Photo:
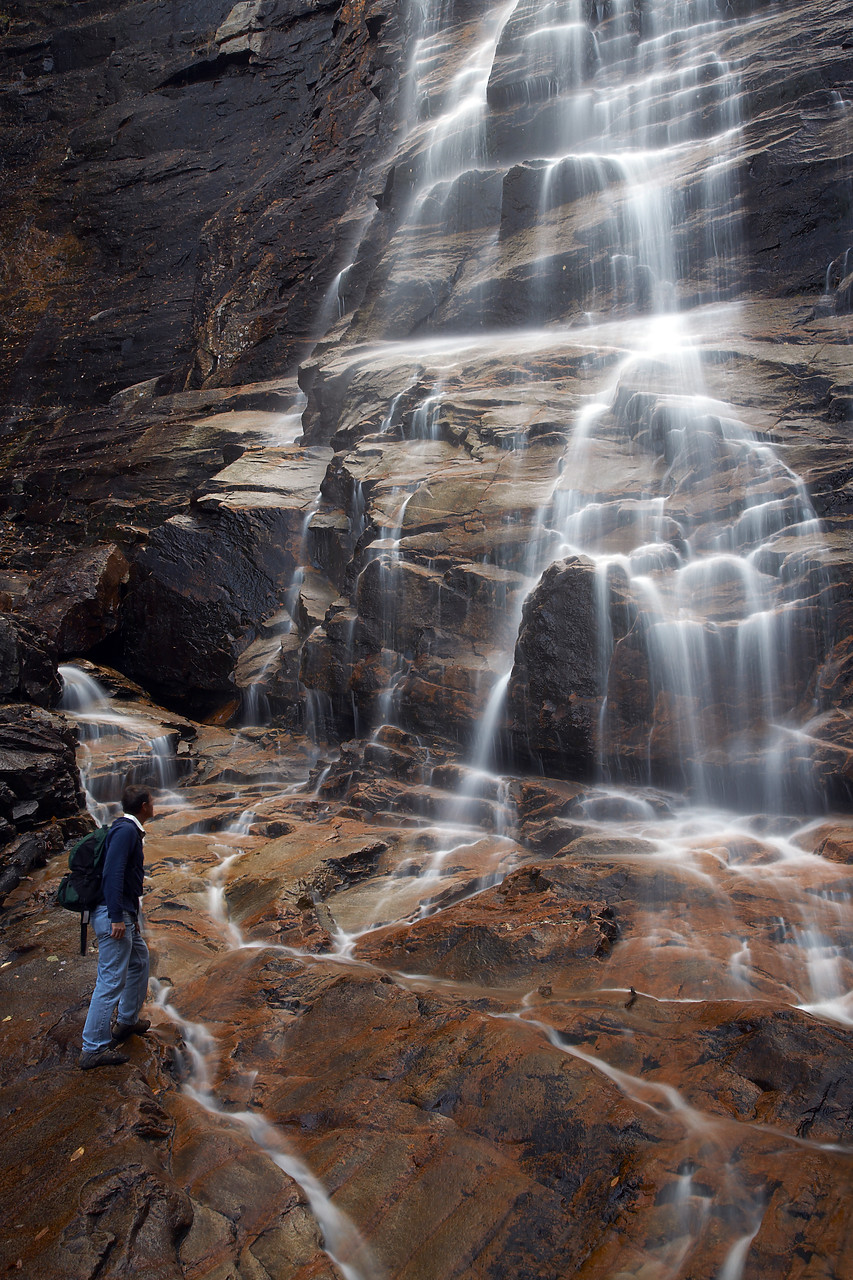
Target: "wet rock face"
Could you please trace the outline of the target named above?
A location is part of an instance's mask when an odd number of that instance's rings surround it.
[[[1,300],[12,327],[11,423],[0,461],[2,577],[0,791],[4,1103],[22,1130],[27,1162],[9,1180],[22,1274],[323,1278],[557,1277],[594,1280],[850,1274],[850,821],[785,817],[853,796],[849,294],[849,16],[846,5],[709,4],[695,34],[657,32],[673,5],[519,4],[501,33],[474,0],[448,6],[393,149],[390,132],[418,6],[281,0],[54,6],[29,15],[12,3],[1,110],[13,116],[12,174],[33,179],[0,218],[14,251]],[[48,650],[25,619],[41,620],[63,653],[96,652],[135,677],[88,668],[114,696],[79,757],[96,802],[115,804],[127,779],[158,785],[145,907],[162,999],[127,1071],[98,1073],[82,1095],[74,1061],[94,967],[91,953],[73,971],[74,921],[48,909],[70,835],[81,798],[70,727],[49,711],[56,687]],[[718,776],[743,782],[723,797],[754,816],[701,813]],[[652,155],[662,165],[643,189],[672,199],[644,208],[631,162]],[[475,130],[453,95],[474,80],[487,111]],[[340,310],[340,318],[299,372],[303,399],[287,372]],[[454,125],[442,155],[463,158],[461,173],[436,162],[436,123]],[[141,685],[198,717],[206,724],[149,705]],[[320,316],[327,284],[354,259]],[[491,66],[463,66],[492,42]]]
[[[0,711],[3,734],[2,777],[5,787],[3,804],[21,825],[30,826],[52,815],[69,816],[83,806],[75,758],[76,734],[61,716],[24,704],[7,704]]]
[[[97,403],[124,386],[160,378],[177,389],[188,376],[220,383],[278,374],[310,346],[318,310],[350,231],[335,224],[346,212],[360,164],[382,147],[393,116],[396,81],[393,72],[404,36],[397,7],[378,3],[292,3],[288,0],[254,5],[188,0],[166,7],[141,0],[125,0],[106,13],[101,7],[10,5],[3,24],[2,110],[15,198],[3,211],[3,231],[10,258],[4,286],[4,312],[11,316],[11,337],[0,373],[3,397],[26,416],[33,405]]]
[[[294,573],[304,519],[324,473],[329,451],[292,449],[256,454],[248,451],[213,479],[209,492],[196,494],[190,513],[173,516],[154,532],[137,558],[121,638],[124,662],[132,673],[153,682],[170,697],[182,699],[196,694],[233,692],[236,661],[256,637],[260,620],[275,612],[284,597]]]
[[[234,520],[213,521],[202,516],[174,517],[159,530],[135,566],[137,577],[130,607],[124,619],[126,660],[130,672],[148,680],[157,672],[157,684],[174,698],[191,691],[226,689],[254,619],[270,612],[276,601],[275,586],[282,588],[286,579],[287,561],[278,575],[264,572],[263,551],[286,540],[287,527],[277,520],[260,522],[254,527],[238,515]],[[192,564],[197,572],[188,579],[185,566]]]
[[[656,212],[647,222],[620,185],[630,176],[618,154],[582,145],[596,130],[582,102],[570,113],[561,98],[589,87],[601,93],[602,69],[629,60],[638,40],[652,40],[659,16],[653,10],[609,12],[601,21],[597,7],[519,5],[500,35],[486,89],[490,109],[484,123],[486,155],[499,172],[479,172],[477,166],[453,179],[461,209],[448,211],[443,237],[429,214],[411,223],[408,240],[395,236],[355,326],[360,336],[396,338],[412,332],[456,332],[576,319],[601,307],[626,313],[655,306],[654,268],[642,261],[644,240],[655,233]],[[671,232],[679,295],[686,305],[755,288],[769,296],[824,292],[828,263],[849,251],[847,170],[851,159],[844,98],[851,79],[842,2],[814,14],[803,5],[792,24],[761,5],[711,7],[706,38],[699,37],[689,75],[696,78],[674,112],[668,100],[665,71],[649,113],[626,95],[621,104],[652,149],[743,129],[735,163],[740,199],[733,210],[724,183],[704,171],[704,157],[675,178],[676,215]],[[429,123],[442,104],[442,95],[426,83],[421,127],[412,130],[404,157],[396,164],[388,199],[400,217],[429,162],[426,152],[433,139]],[[845,307],[847,271],[833,272],[829,309]],[[499,224],[497,250],[482,253],[483,227]],[[808,192],[812,184],[826,196],[816,222]],[[802,64],[799,43],[806,36],[814,59]],[[613,242],[623,236],[623,261],[612,263]],[[478,199],[465,202],[464,191],[477,185]],[[465,39],[465,15],[459,15],[459,43]],[[604,92],[607,108],[620,99]],[[457,133],[464,147],[464,118]]]
[[[34,866],[43,866],[48,857],[58,852],[69,835],[84,832],[88,822],[79,815],[85,804],[75,756],[77,733],[62,717],[27,704],[7,704],[0,708],[0,869],[0,902]]]
[[[129,563],[116,545],[89,548],[61,557],[42,574],[34,590],[27,595],[23,608],[49,636],[60,657],[72,657],[86,652],[109,638],[118,627],[118,617],[129,576]]]
[[[480,159],[445,187],[421,188],[439,121],[482,9],[456,5],[441,58],[422,76],[402,152],[390,148],[410,13],[398,7],[269,3],[171,13],[125,4],[112,14],[9,13],[9,95],[21,168],[36,157],[36,186],[64,142],[70,141],[43,253],[58,252],[66,204],[80,243],[48,291],[13,273],[20,343],[30,338],[25,374],[56,400],[53,370],[72,368],[81,402],[125,384],[105,409],[68,417],[64,401],[34,428],[23,409],[2,465],[11,603],[47,624],[65,654],[98,650],[171,699],[264,705],[292,725],[313,720],[344,736],[391,717],[406,728],[466,741],[506,673],[525,594],[560,548],[548,521],[573,483],[591,501],[606,487],[601,539],[615,555],[638,549],[644,501],[670,471],[675,483],[655,539],[681,555],[688,536],[705,549],[713,538],[709,510],[787,499],[782,479],[769,484],[722,439],[718,405],[681,448],[676,376],[661,358],[624,384],[611,407],[610,440],[577,478],[568,444],[578,415],[619,359],[607,343],[458,347],[458,333],[604,315],[633,318],[669,301],[655,294],[629,173],[612,158],[596,161],[589,118],[559,116],[570,94],[606,90],[606,73],[654,33],[655,12],[612,14],[581,5],[573,28],[563,7],[520,6],[498,40],[484,89],[488,104]],[[625,109],[651,148],[696,143],[696,165],[672,182],[673,244],[658,274],[678,270],[681,305],[756,288],[769,296],[798,291],[797,336],[821,354],[770,352],[791,329],[794,312],[768,302],[705,343],[703,378],[721,401],[748,402],[747,426],[776,435],[808,481],[817,513],[838,518],[833,554],[843,578],[850,497],[844,457],[849,390],[841,356],[847,259],[837,186],[850,147],[838,101],[849,75],[837,3],[784,22],[774,11],[732,6],[697,37],[698,85],[670,100],[666,77],[652,110]],[[660,698],[645,639],[616,630],[605,733],[625,775],[675,779],[686,744],[673,728],[686,708],[710,725],[708,752],[738,736],[728,704],[690,692],[677,704]],[[503,726],[513,755],[589,766],[595,706],[575,702],[573,727],[521,650]],[[298,403],[283,380],[227,392],[219,384],[291,368],[346,244],[360,245],[333,302],[343,321],[303,367],[305,454],[271,443],[276,411]],[[815,670],[827,630],[841,681],[846,621],[821,601],[802,610],[791,635],[794,668]],[[762,562],[792,599],[798,582],[823,571],[780,539]],[[729,168],[735,189],[704,176],[722,126],[739,122]],[[822,776],[847,775],[838,725],[832,725]],[[794,716],[813,694],[784,672],[782,714]],[[279,619],[297,565],[314,575],[295,602],[292,626]],[[400,341],[445,333],[459,361]],[[737,583],[713,589],[727,620],[736,612]],[[90,275],[99,301],[84,317],[74,308]],[[394,339],[386,358],[367,357],[355,343]],[[578,153],[552,163],[555,137],[569,138]],[[734,645],[724,636],[717,665],[730,664]],[[206,389],[163,394],[187,378]],[[741,68],[734,102],[729,65]],[[709,458],[722,478],[707,482]]]
[[[85,831],[88,819],[80,814],[85,802],[76,761],[77,732],[61,716],[46,709],[58,703],[63,688],[52,647],[44,633],[18,616],[0,614],[0,831],[0,904],[28,873],[58,851],[69,836]]]
[[[171,738],[174,776],[146,833],[145,923],[163,999],[149,1005],[153,1031],[128,1042],[129,1066],[92,1072],[82,1093],[76,1061],[96,955],[78,956],[75,920],[50,903],[65,860],[30,864],[4,906],[0,943],[4,1028],[0,1073],[5,1112],[16,1124],[15,1176],[7,1179],[13,1268],[82,1278],[111,1269],[204,1280],[235,1269],[312,1280],[353,1274],[432,1280],[476,1274],[582,1275],[594,1280],[662,1271],[717,1280],[748,1239],[748,1265],[760,1273],[796,1280],[802,1252],[842,1275],[850,1258],[845,1208],[850,1195],[850,1027],[813,1001],[822,958],[846,967],[851,822],[839,815],[821,823],[717,815],[711,830],[679,796],[526,776],[486,781],[452,746],[389,727],[321,762],[304,739],[273,729],[231,730],[168,716],[115,672],[86,667],[112,694],[87,758],[88,784],[99,791],[134,757],[134,735]],[[557,577],[589,572],[570,561]]]
[[[560,760],[569,762],[569,776],[589,776],[593,771],[600,746],[598,726],[602,700],[606,690],[607,646],[629,629],[637,609],[623,585],[597,581],[595,566],[583,557],[573,557],[551,565],[525,603],[508,694],[511,739],[515,757],[541,760],[552,770]]]
[[[20,618],[12,615],[0,614],[0,698],[4,702],[30,701],[42,707],[52,706],[58,701],[61,691],[61,684],[57,673],[54,654],[44,632]]]

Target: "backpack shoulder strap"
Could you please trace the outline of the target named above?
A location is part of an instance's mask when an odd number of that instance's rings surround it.
[[[105,838],[107,842],[119,829],[127,824],[128,820],[126,816],[122,814],[115,817],[106,829],[106,834]]]

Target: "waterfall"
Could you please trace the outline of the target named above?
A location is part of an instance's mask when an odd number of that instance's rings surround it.
[[[408,1207],[422,1196],[420,1131],[471,1145],[479,1236],[458,1246],[469,1212],[445,1216],[446,1168],[438,1165],[439,1207],[422,1221],[446,1274],[516,1266],[486,1252],[497,1219],[545,1241],[530,1273],[742,1280],[766,1262],[793,1155],[830,1170],[842,1101],[796,1117],[785,1095],[813,1032],[835,1069],[853,1018],[846,833],[827,814],[843,749],[824,732],[820,683],[832,636],[831,532],[817,518],[779,402],[764,403],[774,373],[743,376],[732,334],[752,342],[743,251],[746,111],[737,35],[759,23],[751,5],[704,0],[510,0],[487,7],[412,0],[403,116],[376,186],[376,215],[348,213],[357,232],[317,322],[330,328],[301,375],[307,391],[302,448],[319,460],[289,526],[293,573],[238,671],[245,721],[257,725],[298,704],[314,767],[305,785],[284,787],[285,731],[243,727],[241,764],[212,733],[194,782],[211,812],[190,830],[164,824],[158,871],[170,890],[152,916],[178,978],[160,1005],[182,1036],[192,1062],[187,1090],[208,1115],[242,1129],[303,1187],[339,1271],[366,1279],[388,1260],[388,1274],[422,1274],[410,1261]],[[174,927],[172,877],[185,878],[206,919],[189,944]],[[589,1252],[571,1262],[551,1240],[587,1212],[595,1221]],[[573,1191],[580,1148],[613,1130],[612,1149]],[[73,712],[81,725],[123,714],[90,689]],[[402,1172],[389,1210],[382,1177],[398,1158]],[[404,1132],[396,1155],[385,1142],[397,1120]],[[812,1102],[827,1083],[809,1078],[801,1093]],[[316,758],[326,739],[340,743],[335,759]],[[366,1138],[349,1172],[351,1134]],[[234,983],[232,1004],[211,1000]]]
[[[462,745],[462,762],[422,771],[422,807],[437,820],[430,856],[406,858],[407,877],[419,868],[424,892],[413,915],[417,886],[387,885],[371,919],[362,902],[337,925],[350,940],[381,924],[429,915],[439,880],[478,824],[502,837],[517,818],[498,768],[598,783],[570,812],[609,837],[637,836],[667,870],[646,889],[650,937],[702,949],[669,902],[666,879],[700,863],[699,846],[748,879],[736,849],[772,829],[768,893],[791,895],[783,925],[796,950],[795,1002],[848,1021],[850,961],[837,950],[835,917],[796,881],[830,874],[800,859],[804,815],[823,812],[838,790],[833,773],[844,754],[822,740],[817,688],[832,636],[831,591],[824,571],[828,542],[804,482],[787,460],[781,424],[735,375],[729,334],[746,332],[742,194],[745,106],[735,41],[761,22],[758,6],[624,0],[513,0],[474,17],[435,2],[420,6],[403,99],[408,105],[382,202],[389,230],[370,282],[320,356],[306,413],[307,439],[341,442],[323,503],[344,502],[349,529],[346,606],[317,631],[334,656],[335,684],[316,676],[313,696],[340,733],[366,728],[385,751],[384,730]],[[725,946],[698,964],[733,999],[754,988],[756,961],[730,892],[712,876],[707,891],[724,919]],[[513,854],[496,842],[482,885],[511,864]],[[734,1274],[743,1245],[735,1243],[726,1268]],[[639,954],[626,948],[626,976]]]
[[[724,56],[733,27],[755,21],[748,11],[735,18],[714,1],[590,4],[583,0],[517,0],[493,7],[451,49],[442,5],[425,4],[408,72],[410,113],[395,160],[396,223],[372,285],[337,344],[335,371],[349,367],[361,389],[380,374],[388,399],[380,435],[389,460],[397,446],[407,495],[400,519],[383,514],[354,553],[356,611],[375,609],[379,575],[385,614],[376,620],[389,687],[369,708],[355,685],[337,704],[376,724],[393,702],[403,727],[421,728],[423,716],[412,696],[431,641],[405,621],[427,613],[440,634],[458,629],[458,594],[441,579],[441,543],[427,531],[434,480],[451,485],[447,448],[462,441],[470,421],[484,453],[483,411],[467,388],[513,372],[513,408],[537,396],[553,419],[542,441],[566,440],[552,451],[550,492],[541,466],[536,479],[542,499],[517,515],[526,552],[486,527],[481,562],[514,577],[501,640],[475,681],[480,713],[498,735],[512,723],[515,758],[539,760],[543,746],[520,729],[543,718],[518,670],[524,596],[533,610],[548,566],[578,556],[596,577],[597,673],[584,692],[593,726],[578,749],[604,780],[663,785],[688,792],[695,800],[749,808],[819,809],[825,802],[826,765],[814,765],[806,723],[814,714],[814,676],[826,652],[829,623],[818,575],[825,542],[804,484],[784,461],[760,412],[725,400],[726,363],[716,352],[728,325],[739,324],[741,198],[738,184],[742,93],[736,64]],[[506,483],[530,488],[535,425],[495,438]],[[478,729],[452,724],[477,758],[494,756]],[[513,667],[516,663],[500,718],[491,697]],[[613,628],[614,585],[631,624]],[[388,509],[382,484],[372,484],[370,506]],[[576,392],[565,394],[568,370],[580,376]],[[636,686],[629,711],[624,695],[627,680]],[[363,435],[365,458],[377,436]],[[548,761],[560,758],[558,732]]]
[[[78,764],[89,811],[103,824],[119,814],[121,795],[125,786],[134,783],[153,786],[156,790],[158,805],[183,806],[184,800],[175,789],[181,777],[181,765],[175,753],[176,735],[163,732],[161,726],[140,711],[133,713],[124,706],[116,706],[103,687],[93,677],[77,666],[69,664],[59,667],[64,689],[59,707],[76,723],[79,739]]]

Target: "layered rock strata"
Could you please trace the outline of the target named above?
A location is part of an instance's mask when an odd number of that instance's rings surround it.
[[[4,13],[5,110],[14,121],[5,294],[11,338],[2,476],[2,755],[4,1104],[20,1145],[5,1178],[13,1217],[7,1263],[25,1274],[332,1278],[575,1275],[595,1280],[841,1276],[850,1271],[850,775],[850,48],[844,5],[697,4],[687,13],[657,4],[518,4],[511,15],[464,0],[431,25],[426,8],[251,1],[233,7],[91,4]],[[51,905],[62,858],[82,801],[73,734],[89,802],[103,816],[129,779],[157,786],[146,908],[158,982],[153,1036],[131,1046],[131,1068],[97,1074],[83,1103],[74,1066],[94,965]],[[59,719],[56,661],[89,654],[102,692],[65,671],[84,699]]]
[[[445,111],[477,13],[460,9],[443,64],[405,76],[387,14],[336,17],[351,62],[326,64],[364,87],[369,46],[377,97],[367,94],[387,127],[398,110],[385,88],[391,64],[422,97],[401,153],[383,171],[381,134],[366,152],[356,133],[366,181],[385,190],[333,303],[348,312],[332,347],[304,365],[300,379],[309,392],[302,446],[288,427],[278,449],[255,414],[299,404],[284,385],[163,397],[150,378],[97,414],[16,431],[6,465],[10,598],[58,635],[63,656],[99,651],[183,707],[228,705],[245,717],[259,701],[291,723],[319,721],[338,734],[373,724],[390,683],[406,728],[448,732],[463,742],[501,679],[523,597],[554,550],[554,520],[563,492],[584,487],[565,444],[579,410],[616,368],[631,331],[574,342],[508,338],[508,350],[449,339],[452,356],[419,340],[377,351],[354,342],[580,318],[585,307],[613,315],[643,308],[642,289],[595,263],[617,237],[643,236],[624,174],[537,160],[571,94],[602,80],[602,68],[625,41],[653,39],[653,21],[588,15],[586,43],[531,80],[519,59],[537,15],[521,8],[498,39],[488,80],[483,160],[412,211],[437,143],[431,121]],[[804,596],[791,623],[797,670],[813,670],[829,655],[816,739],[838,743],[845,626],[847,476],[842,456],[850,395],[845,368],[845,86],[849,69],[839,12],[822,12],[808,72],[799,73],[790,24],[766,8],[712,25],[691,56],[704,68],[693,114],[673,115],[663,80],[659,126],[639,123],[651,143],[692,142],[694,198],[672,186],[681,304],[755,292],[793,297],[725,316],[700,339],[704,382],[800,475],[828,538],[809,560],[780,534],[761,568],[784,576],[783,597]],[[677,547],[687,523],[700,528],[710,498],[694,457],[675,458],[665,439],[672,370],[625,376],[611,407],[613,452],[589,460],[591,500],[604,474],[613,490],[604,547],[621,552],[634,514],[675,464],[683,473],[668,509]],[[685,709],[720,723],[704,754],[739,737],[729,710],[693,690],[679,706],[660,703],[635,629],[615,653],[603,743],[595,706],[572,758],[587,768],[609,753],[634,777],[645,768],[673,780],[689,745],[670,726]],[[281,40],[311,15],[269,6],[239,7],[212,34],[193,71],[178,68],[156,88],[115,80],[118,111],[129,93],[143,115],[177,101],[210,111],[209,93],[296,72]],[[537,736],[543,701],[519,708],[512,698],[525,682],[520,669],[512,680],[504,745],[518,760],[539,758],[566,744]],[[93,44],[85,69],[63,55],[50,72],[24,65],[29,103],[103,71]],[[728,121],[739,125],[716,206],[702,167],[701,137],[714,138]],[[846,747],[826,746],[817,765],[822,788],[845,795]],[[626,204],[618,232],[587,222],[601,212],[604,183]],[[802,721],[816,691],[807,678],[782,697],[783,712]],[[742,490],[740,510],[757,499],[754,473],[728,464],[719,473]],[[818,219],[799,235],[789,171]],[[81,26],[52,32],[58,48],[83,47],[87,18]],[[317,208],[319,189],[289,167],[287,181]],[[133,472],[110,454],[114,431],[130,445]],[[762,483],[767,501],[785,501],[782,471]],[[299,570],[309,572],[287,621],[282,612]],[[322,151],[315,129],[334,127],[322,111],[302,139]],[[224,346],[259,352],[267,341],[255,334]],[[21,60],[23,30],[11,25],[9,58]],[[65,547],[81,539],[93,547],[70,566]],[[810,92],[790,116],[786,84]],[[486,252],[486,227],[500,224],[496,247]],[[761,742],[742,744],[746,766],[762,749]],[[266,313],[253,284],[252,324]],[[207,385],[232,376],[204,365]],[[516,396],[506,388],[522,369],[525,386]],[[318,10],[316,39],[332,11]],[[115,159],[109,147],[88,168]],[[549,244],[576,248],[553,257]]]
[[[346,223],[360,165],[385,149],[394,118],[395,67],[406,34],[395,6],[259,0],[168,5],[127,0],[116,7],[89,0],[83,4],[8,5],[3,15],[2,109],[7,139],[7,191],[13,193],[3,215],[5,254],[4,313],[9,332],[2,372],[3,397],[24,424],[36,408],[88,407],[135,383],[179,389],[187,378],[219,385],[277,375],[311,345],[322,300],[353,231]]]

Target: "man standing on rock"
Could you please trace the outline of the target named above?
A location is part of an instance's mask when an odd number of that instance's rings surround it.
[[[151,1021],[138,1017],[147,994],[150,955],[139,928],[139,900],[142,892],[144,868],[143,853],[144,823],[154,817],[154,806],[150,791],[142,786],[127,786],[122,797],[123,815],[115,820],[107,836],[102,874],[103,900],[93,911],[92,922],[98,941],[98,966],[96,983],[84,1028],[79,1066],[83,1069],[127,1063],[128,1056],[117,1047],[131,1035],[143,1035],[148,1029]],[[111,1020],[117,1004],[116,1020]]]

